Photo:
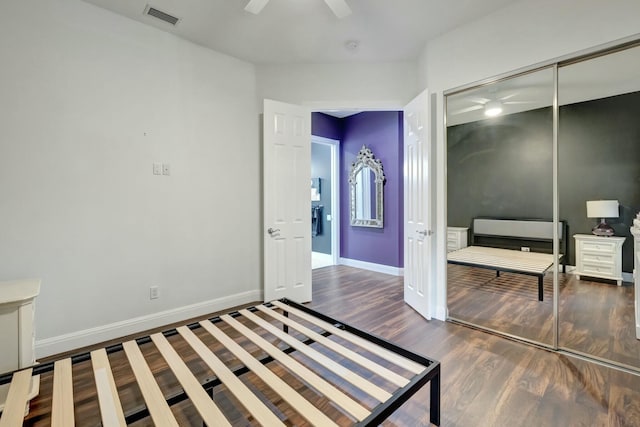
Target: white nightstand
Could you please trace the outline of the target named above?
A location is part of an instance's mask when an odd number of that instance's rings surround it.
[[[468,228],[464,227],[447,227],[447,252],[449,252],[467,247],[468,243]]]
[[[626,238],[613,236],[611,237],[604,237],[592,235],[574,234],[576,253],[576,268],[575,273],[579,281],[581,276],[587,276],[615,280],[618,286],[622,286],[622,247]]]

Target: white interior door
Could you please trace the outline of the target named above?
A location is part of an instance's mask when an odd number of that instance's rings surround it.
[[[269,301],[285,297],[300,302],[310,301],[312,296],[311,263],[311,213],[310,188],[311,166],[311,115],[309,110],[303,107],[264,99],[263,172],[264,218],[264,300]]]
[[[431,319],[430,306],[430,264],[432,234],[430,216],[430,190],[429,185],[430,165],[429,96],[426,90],[404,107],[404,261],[404,301],[427,319]]]

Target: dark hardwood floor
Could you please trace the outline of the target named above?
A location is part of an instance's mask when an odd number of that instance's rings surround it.
[[[640,377],[578,359],[543,350],[460,325],[435,320],[427,321],[404,303],[402,278],[341,266],[313,270],[314,286],[312,308],[392,341],[411,350],[439,360],[442,365],[442,426],[640,426]],[[90,361],[74,366],[74,388],[78,391],[75,408],[78,425],[100,426]],[[429,387],[424,387],[385,422],[383,426],[429,426]],[[116,372],[117,386],[126,411],[142,407],[143,401],[125,357],[121,352],[108,355]],[[157,351],[149,344],[144,354],[163,390],[177,392],[181,389],[175,377],[167,371]],[[194,374],[203,381],[211,376],[201,360],[181,344],[179,337],[174,336],[172,342]],[[49,426],[47,412],[51,403],[39,398],[35,400],[25,426]],[[201,422],[191,403],[185,401],[171,408],[182,426],[200,426]],[[225,393],[219,393],[216,402],[229,410],[235,425],[255,425],[255,421],[232,409],[234,401],[225,401]],[[304,421],[293,413],[287,425],[304,425]],[[44,377],[42,383],[43,395],[51,386],[51,378]],[[213,349],[216,344],[214,339],[198,332]],[[148,418],[132,425],[138,426],[152,425]],[[327,413],[340,417],[335,408],[325,407]],[[295,378],[285,378],[295,384]]]
[[[391,340],[414,351],[442,361],[442,426],[640,426],[640,377],[579,359],[544,350],[466,327],[436,320],[426,321],[403,302],[402,278],[364,271],[343,266],[314,270],[314,297],[311,307]],[[429,425],[425,407],[428,401],[428,392],[425,388],[390,418],[387,425],[406,426]],[[537,292],[534,278],[532,296],[536,300]]]
[[[537,278],[520,274],[503,273],[498,278],[492,270],[454,265],[448,265],[448,306],[449,316],[481,326],[548,344],[553,345],[553,282],[551,274],[547,274],[544,281],[544,302],[537,301]],[[568,349],[640,369],[640,341],[635,337],[634,288],[632,283],[625,283],[620,288],[612,281],[594,281],[584,277],[578,281],[574,275],[560,273],[559,278],[559,347]]]

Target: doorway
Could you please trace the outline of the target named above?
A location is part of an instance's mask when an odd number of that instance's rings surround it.
[[[340,216],[339,195],[339,141],[333,139],[312,135],[311,160],[311,205],[312,227],[312,270],[323,267],[337,265],[339,261],[340,226],[339,221]]]

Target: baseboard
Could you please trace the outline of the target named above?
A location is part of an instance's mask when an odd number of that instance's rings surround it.
[[[262,301],[262,290],[255,290],[193,304],[143,316],[57,336],[35,341],[35,349],[36,359],[64,352],[124,336],[141,332],[150,329],[219,311],[232,307],[256,301]]]
[[[339,258],[339,264],[357,268],[359,268],[376,272],[398,276],[404,276],[404,270],[405,269],[386,265],[377,264],[358,260],[349,259],[347,258]]]

